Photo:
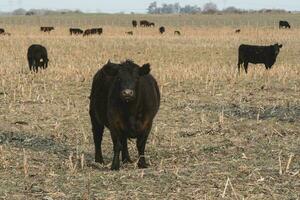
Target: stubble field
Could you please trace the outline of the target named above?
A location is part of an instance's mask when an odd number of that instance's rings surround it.
[[[3,26],[12,36],[0,36],[0,199],[176,199],[300,199],[300,66],[299,62],[300,48],[300,23],[298,14],[278,15],[267,15],[215,15],[169,16],[111,15],[32,17],[27,18],[15,17],[0,17]],[[146,159],[150,165],[146,170],[138,169],[136,163],[123,165],[118,173],[110,171],[113,150],[109,132],[104,132],[103,151],[105,165],[94,164],[94,149],[88,112],[89,98],[92,78],[98,69],[106,63],[109,59],[116,62],[132,59],[139,64],[150,63],[153,75],[158,81],[162,96],[161,106],[146,146]],[[263,65],[249,65],[249,74],[237,74],[237,49],[241,43],[265,45],[277,43],[284,44],[276,63],[270,71],[266,71]],[[48,69],[36,74],[29,72],[26,58],[27,48],[35,42],[47,47],[50,61]],[[99,26],[104,28],[104,34],[100,36],[83,37],[70,36],[67,29],[72,26],[85,28]],[[158,28],[131,28],[129,20],[134,19],[150,19],[158,25],[166,25],[166,34],[162,35],[158,34]],[[284,18],[290,20],[293,28],[289,30],[278,30],[276,20]],[[42,25],[54,25],[56,30],[50,34],[40,33],[38,27]],[[129,144],[129,151],[133,160],[137,162],[137,152],[134,139]],[[181,30],[182,36],[173,35],[174,30]],[[125,31],[134,31],[134,36],[125,35]],[[234,34],[235,28],[241,28],[241,34]]]

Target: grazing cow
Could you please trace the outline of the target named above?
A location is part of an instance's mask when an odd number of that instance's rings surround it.
[[[124,32],[129,35],[133,35],[133,31],[127,31],[129,32]]]
[[[53,29],[54,31],[54,27],[40,27],[40,31],[44,32],[48,32],[49,34]]]
[[[120,150],[122,153],[122,162],[132,162],[128,153],[127,138],[136,138],[139,157],[138,164],[138,168],[146,168],[147,166],[144,155],[145,145],[152,126],[153,120],[159,108],[160,102],[160,92],[156,81],[150,73],[150,65],[147,63],[140,67],[132,61],[128,60],[119,64],[112,63],[109,61],[94,75],[90,98],[90,107],[89,112],[91,120],[95,149],[95,161],[103,164],[103,161],[101,145],[104,127],[106,127],[110,130],[113,146],[114,155],[111,167],[112,170],[119,170],[120,164]]]
[[[6,35],[5,29],[1,28],[0,29],[0,35]]]
[[[146,20],[141,20],[140,22],[140,26],[143,27],[149,27],[150,26],[150,22]]]
[[[181,35],[180,31],[176,30],[175,32],[174,30],[174,35]]]
[[[155,23],[151,22],[149,24],[150,27],[155,27]]]
[[[247,45],[243,44],[239,46],[238,53],[238,70],[240,73],[240,68],[243,63],[244,67],[246,74],[248,70],[248,63],[251,63],[256,64],[261,63],[265,65],[266,69],[271,69],[271,68],[275,62],[278,55],[283,45],[279,45],[277,42],[276,44],[268,46],[261,46]]]
[[[290,30],[291,27],[288,21],[279,21],[279,29],[284,28],[289,28]]]
[[[165,27],[161,26],[159,29],[160,34],[163,34],[165,31]]]
[[[236,33],[240,33],[242,31],[240,29],[236,29],[235,32]]]
[[[28,49],[27,56],[29,67],[30,70],[34,70],[32,71],[38,72],[38,68],[41,67],[42,69],[46,69],[48,67],[48,63],[49,59],[48,60],[47,50],[44,46],[37,44],[32,44]]]
[[[137,21],[136,20],[132,20],[132,24],[135,29],[137,26]]]
[[[101,28],[91,28],[93,29],[89,29],[85,30],[83,36],[93,35],[96,34],[101,35],[103,33],[103,29]]]
[[[71,28],[69,29],[70,35],[74,35],[72,34],[77,35],[83,34],[83,30],[82,30],[78,28]]]

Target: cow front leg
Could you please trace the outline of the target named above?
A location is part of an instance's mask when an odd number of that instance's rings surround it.
[[[119,170],[120,166],[120,152],[122,149],[122,144],[120,139],[116,133],[116,132],[113,131],[111,134],[113,143],[113,150],[114,152],[112,164],[111,166],[111,170]]]
[[[128,150],[127,138],[126,137],[122,137],[122,162],[125,163],[132,163],[132,159],[131,161]]]
[[[147,168],[148,164],[146,162],[144,153],[147,140],[149,134],[151,129],[151,126],[145,130],[143,134],[140,135],[137,139],[137,147],[139,156],[138,165],[139,168]]]

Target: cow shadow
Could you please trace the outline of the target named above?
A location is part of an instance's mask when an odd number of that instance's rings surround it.
[[[74,159],[77,151],[79,150],[75,146],[71,146],[67,144],[56,141],[52,138],[33,135],[26,133],[6,131],[0,131],[0,145],[3,145],[23,150],[23,149],[32,151],[43,152],[49,155],[56,155],[59,159],[63,160],[70,159],[70,155],[74,155]],[[79,154],[84,154],[85,162],[88,167],[96,168],[107,172],[107,168],[94,163],[94,158],[91,152],[87,152],[83,151]]]

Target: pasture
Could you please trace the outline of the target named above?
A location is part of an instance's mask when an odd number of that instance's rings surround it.
[[[0,23],[12,36],[0,36],[0,199],[104,199],[296,199],[300,198],[300,27],[300,14],[251,14],[247,15],[152,15],[81,15],[13,17],[0,17]],[[100,67],[110,59],[115,62],[124,61],[127,57],[139,64],[150,62],[153,76],[157,79],[162,96],[161,105],[146,146],[146,158],[150,166],[146,169],[138,169],[136,163],[123,165],[118,172],[109,171],[113,152],[109,131],[105,131],[102,146],[105,165],[94,164],[94,149],[88,108],[92,77]],[[237,74],[237,49],[240,44],[270,45],[277,42],[283,45],[276,62],[271,70],[266,71],[264,66],[250,64],[248,73]],[[27,48],[34,43],[41,44],[48,48],[49,64],[48,68],[37,73],[30,73],[26,58]],[[70,27],[88,28],[95,27],[103,27],[103,34],[88,37],[70,36],[68,31]],[[147,19],[156,23],[156,28],[132,28],[131,19]],[[281,19],[291,22],[292,30],[279,30],[277,22]],[[129,144],[129,152],[134,162],[138,159],[134,139]],[[40,32],[39,26],[55,26],[55,30],[49,34]],[[163,35],[159,34],[158,29],[162,24],[167,29]],[[174,30],[180,30],[182,36],[174,35]],[[241,33],[235,34],[235,28],[241,28]],[[126,31],[133,31],[133,35],[126,35]]]

